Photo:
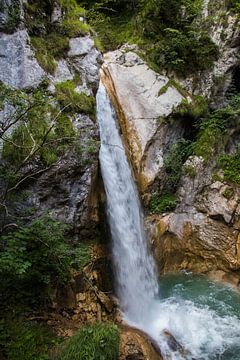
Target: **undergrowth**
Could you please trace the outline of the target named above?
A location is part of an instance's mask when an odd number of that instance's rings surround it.
[[[119,360],[119,331],[116,325],[103,323],[97,323],[92,325],[88,325],[79,330],[77,334],[68,340],[65,345],[63,343],[63,350],[57,360],[104,360]]]

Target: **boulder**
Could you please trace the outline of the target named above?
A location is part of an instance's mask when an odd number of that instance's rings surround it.
[[[145,333],[140,330],[126,326],[121,326],[120,331],[121,329],[120,342],[120,360],[163,360],[159,349],[156,345]]]

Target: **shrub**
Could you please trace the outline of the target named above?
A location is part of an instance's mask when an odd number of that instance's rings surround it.
[[[119,331],[117,326],[111,324],[97,323],[98,324],[89,325],[84,327],[74,336],[67,341],[59,358],[59,360],[104,360],[115,360],[119,359]]]
[[[57,339],[54,335],[48,328],[32,323],[25,322],[18,320],[10,320],[2,319],[0,322],[0,346],[3,350],[5,355],[8,360],[49,360],[48,352],[51,347],[57,343]]]
[[[173,211],[176,207],[178,203],[178,198],[175,196],[177,195],[169,194],[165,194],[160,196],[154,195],[152,198],[150,202],[150,206],[149,208],[151,212],[161,214],[161,213]]]
[[[207,34],[199,30],[189,29],[182,30],[166,28],[162,40],[156,42],[152,48],[148,53],[152,61],[161,68],[163,67],[175,71],[178,75],[183,76],[210,68],[213,63],[217,58],[218,54],[218,49]]]
[[[65,236],[67,228],[65,224],[55,220],[46,215],[35,220],[29,226],[20,226],[18,230],[2,236],[0,243],[0,276],[2,297],[1,301],[1,305],[7,301],[29,301],[30,304],[48,298],[52,289],[57,286],[66,284],[69,281],[71,268],[74,266],[78,268],[87,264],[90,260],[90,255],[88,250],[84,245],[74,248],[70,246]]]
[[[20,22],[21,15],[20,11],[20,7],[21,5],[19,0],[12,0],[11,3],[6,2],[0,5],[2,7],[1,11],[5,11],[7,14],[6,20],[3,26],[3,28],[5,32],[10,33],[14,32],[18,26]]]
[[[68,116],[64,113],[59,114],[58,110],[52,105],[50,100],[43,91],[38,90],[32,94],[27,94],[23,92],[17,95],[13,90],[10,94],[5,93],[5,98],[10,104],[15,103],[16,112],[11,121],[18,118],[17,125],[10,136],[5,135],[2,154],[4,159],[11,163],[11,166],[19,168],[24,162],[27,159],[31,161],[40,159],[43,166],[48,166],[52,164],[57,160],[58,156],[62,155],[75,142],[76,134],[72,123]]]

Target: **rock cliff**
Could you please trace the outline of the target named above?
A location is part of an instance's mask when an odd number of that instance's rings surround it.
[[[102,62],[101,55],[87,31],[72,38],[55,37],[55,42],[50,46],[57,47],[57,42],[66,41],[65,47],[63,52],[53,59],[45,49],[46,63],[45,69],[43,58],[39,44],[41,40],[38,36],[39,30],[44,37],[48,27],[52,28],[49,37],[55,34],[58,24],[64,21],[63,14],[57,3],[50,9],[45,9],[39,5],[39,12],[35,14],[33,5],[16,1],[4,1],[1,6],[0,21],[1,30],[0,37],[0,80],[11,95],[17,97],[19,93],[26,95],[38,90],[59,114],[54,116],[58,119],[61,114],[65,114],[74,133],[74,147],[70,145],[50,163],[43,166],[40,162],[39,155],[30,157],[26,164],[18,164],[21,184],[17,185],[16,190],[28,195],[19,200],[15,195],[9,201],[4,194],[9,186],[2,178],[1,201],[4,205],[1,210],[2,226],[15,222],[17,218],[24,216],[30,211],[28,218],[39,216],[49,210],[56,218],[70,224],[73,233],[83,238],[95,236],[94,230],[97,223],[96,200],[95,189],[98,170],[98,151],[99,135],[94,113],[94,99],[99,79],[99,68]],[[2,130],[7,137],[1,136],[3,149],[1,163],[2,168],[8,167],[8,159],[4,157],[7,139],[13,134],[17,126],[21,126],[21,119],[11,126],[11,120],[17,111],[20,118],[22,109],[16,107],[5,97],[0,115],[3,123]],[[72,105],[77,94],[87,101],[92,101],[92,110],[76,105],[74,110],[67,111]],[[34,16],[42,16],[41,29],[32,29],[32,22],[28,21]],[[54,117],[49,116],[49,128],[51,128]],[[59,99],[59,89],[63,98],[63,92],[67,99]],[[5,134],[5,128],[9,124],[8,130]],[[52,61],[53,68],[48,67]],[[44,91],[41,90],[44,83]]]
[[[204,272],[220,269],[224,271],[240,271],[239,254],[239,210],[240,196],[238,183],[227,179],[219,167],[219,154],[223,153],[232,155],[237,152],[239,118],[236,117],[233,127],[229,127],[219,140],[219,146],[209,144],[212,140],[207,140],[211,153],[208,159],[197,152],[183,161],[180,179],[177,183],[175,211],[171,213],[171,207],[164,210],[162,215],[153,215],[154,209],[149,208],[149,200],[155,198],[160,194],[164,196],[169,176],[168,169],[169,157],[177,159],[179,149],[171,152],[180,141],[192,142],[195,147],[200,138],[190,121],[197,116],[195,110],[200,96],[206,97],[211,109],[228,104],[229,94],[238,92],[239,72],[239,25],[237,17],[227,11],[223,2],[216,4],[210,1],[205,3],[202,17],[207,20],[210,35],[219,48],[219,57],[211,69],[194,75],[182,80],[173,75],[160,75],[149,68],[137,53],[138,49],[133,46],[124,46],[118,50],[105,54],[102,72],[102,79],[117,109],[122,133],[147,212],[146,225],[157,260],[161,272],[177,271],[181,269]],[[174,185],[166,190],[175,193]]]

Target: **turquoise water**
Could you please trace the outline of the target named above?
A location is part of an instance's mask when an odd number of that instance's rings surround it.
[[[172,333],[176,340],[186,348],[191,354],[186,357],[187,359],[206,360],[240,360],[240,292],[230,287],[208,280],[205,276],[182,273],[184,274],[162,276],[160,280],[160,290],[161,306],[159,312],[159,318],[162,317],[157,326]],[[176,354],[176,359],[181,359],[182,357]]]

